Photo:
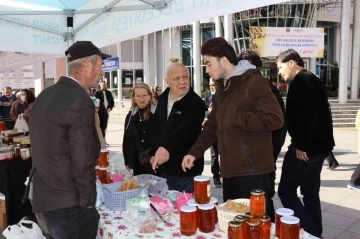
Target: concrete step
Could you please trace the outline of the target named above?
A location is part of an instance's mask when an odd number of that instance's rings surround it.
[[[355,128],[355,123],[333,123],[333,127],[336,128]]]
[[[338,123],[342,122],[346,123],[344,122],[348,123],[346,122],[350,123],[354,123],[355,125],[355,119],[351,118],[333,118],[333,123]]]
[[[350,118],[355,120],[356,116],[356,114],[332,114],[332,116],[333,120],[337,118],[348,118],[348,119]]]

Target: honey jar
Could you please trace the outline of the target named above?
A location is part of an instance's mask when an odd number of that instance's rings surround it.
[[[208,204],[210,201],[210,178],[206,176],[197,176],[195,177],[194,178],[194,194],[195,202],[199,204]]]
[[[213,212],[214,206],[214,204],[210,203],[206,204],[201,204],[198,206],[198,210],[199,210],[198,214],[200,218],[198,227],[201,232],[208,233],[214,231],[215,227],[215,216]]]
[[[247,238],[250,239],[259,239],[260,237],[260,220],[256,219],[251,219],[245,223],[249,224],[248,225],[247,232]]]
[[[280,239],[299,239],[300,234],[300,222],[299,218],[292,216],[282,216],[280,220]]]
[[[99,160],[98,162],[100,167],[109,167],[109,151],[106,149],[101,149],[100,154]]]
[[[261,224],[260,225],[260,239],[270,239],[271,225],[270,217],[268,216],[264,216],[264,217],[260,219]]]
[[[276,218],[275,222],[276,230],[276,235],[279,239],[280,235],[280,221],[281,217],[286,216],[292,216],[294,215],[294,211],[290,209],[286,208],[280,208],[276,210]]]
[[[242,223],[239,221],[230,221],[228,224],[228,239],[247,239],[243,237],[243,230]]]
[[[196,207],[190,206],[182,206],[180,209],[180,233],[186,236],[192,236],[196,234],[197,228],[197,214]]]
[[[255,218],[259,219],[264,217],[265,215],[266,200],[265,199],[265,193],[263,190],[259,189],[256,189],[251,191],[250,202],[250,212],[252,217]]]
[[[195,200],[193,199],[191,199],[187,201],[187,205],[190,206],[194,207],[196,208],[197,218],[197,228],[200,224],[199,219],[200,221],[200,219],[198,207],[199,204],[195,202]]]

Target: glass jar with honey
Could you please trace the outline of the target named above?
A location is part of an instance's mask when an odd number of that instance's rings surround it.
[[[265,208],[266,206],[265,193],[263,190],[259,189],[256,189],[251,191],[250,202],[250,211],[251,215],[253,218],[257,218],[259,219],[264,217],[266,209]]]
[[[228,239],[247,239],[243,237],[243,232],[242,223],[239,221],[230,221],[228,224]]]
[[[198,214],[200,218],[198,227],[201,232],[208,233],[214,231],[215,227],[215,216],[213,212],[214,206],[214,204],[210,203],[206,204],[201,204],[198,206],[198,210],[199,210]]]
[[[249,224],[248,225],[247,232],[247,238],[250,239],[259,239],[260,237],[260,223],[261,223],[259,219],[251,219],[245,223]]]
[[[190,206],[194,207],[196,208],[197,218],[197,228],[200,224],[199,219],[200,221],[200,219],[198,207],[199,204],[195,202],[195,200],[193,199],[191,199],[187,201],[187,205]]]
[[[210,199],[210,203],[213,203],[214,205],[218,205],[218,199],[214,197],[211,197]],[[218,218],[216,206],[215,206],[213,210],[213,212],[215,215],[215,223],[218,223]]]
[[[210,201],[210,178],[206,176],[197,176],[195,177],[194,178],[194,194],[195,202],[199,204],[208,204]]]
[[[99,168],[98,174],[99,180],[100,180],[102,184],[107,184],[107,172],[108,168],[99,167],[98,170]]]
[[[250,237],[248,237],[249,225],[247,223],[243,223],[243,230],[244,238],[246,239]],[[246,218],[246,221],[244,222],[250,221],[252,218],[251,214],[249,213],[251,212],[247,212],[244,214]]]
[[[99,162],[99,166],[103,168],[108,167],[109,167],[109,151],[106,149],[101,149],[100,153]]]
[[[300,222],[299,218],[292,216],[282,216],[280,220],[280,239],[299,239],[300,234]]]
[[[268,216],[264,216],[264,217],[260,219],[261,224],[260,225],[260,239],[270,239],[271,229],[271,223],[270,219],[272,219]]]
[[[290,209],[286,208],[280,208],[276,210],[276,217],[275,221],[276,231],[276,235],[279,239],[280,235],[280,221],[281,217],[286,216],[292,216],[294,215],[294,211]]]
[[[186,236],[192,236],[196,234],[197,228],[197,218],[196,207],[190,206],[184,206],[180,208],[180,233]]]

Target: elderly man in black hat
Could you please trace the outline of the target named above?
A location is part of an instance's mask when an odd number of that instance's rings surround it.
[[[97,85],[102,74],[103,59],[111,57],[104,54],[90,41],[77,41],[64,53],[68,58],[69,76],[60,77],[59,81],[54,85],[46,89],[39,95],[32,108],[30,125],[33,162],[30,178],[30,182],[24,199],[31,198],[34,212],[46,238],[77,238],[95,239],[97,232],[99,219],[99,215],[95,207],[96,191],[95,160],[99,157],[100,147],[95,127],[94,110],[94,104],[87,93],[86,89]]]

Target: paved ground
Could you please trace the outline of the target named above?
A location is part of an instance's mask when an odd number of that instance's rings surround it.
[[[352,173],[357,165],[360,161],[360,155],[357,154],[357,136],[358,132],[354,130],[342,129],[338,129],[334,131],[336,146],[334,153],[341,166],[341,167],[333,171],[327,169],[327,163],[325,163],[322,173],[322,181],[320,193],[323,215],[323,219],[324,231],[323,235],[325,239],[339,238],[340,239],[360,239],[360,192],[348,189],[346,186],[348,183]],[[122,141],[123,127],[119,125],[109,125],[107,140],[110,145],[110,149],[112,152],[112,161],[121,162],[121,154],[120,156]],[[281,173],[283,158],[289,144],[289,138],[288,136],[277,163],[277,176],[276,185],[278,185]],[[210,153],[208,149],[205,156],[205,167],[204,174],[211,177],[210,162]],[[218,198],[222,202],[222,189],[212,188],[212,195]],[[275,208],[283,207],[277,195],[275,197]]]
[[[346,187],[353,171],[360,161],[360,155],[357,154],[357,131],[353,130],[334,130],[335,139],[337,144],[334,153],[340,164],[342,166],[334,171],[326,170],[327,164],[324,165],[322,176],[322,184],[320,194],[322,203],[324,231],[323,235],[325,239],[339,238],[340,239],[360,239],[360,192],[348,189]],[[110,144],[111,156],[111,162],[123,163],[121,152],[123,129],[122,125],[118,125],[110,124],[108,128],[107,142]],[[288,137],[280,155],[277,165],[278,170],[277,175],[276,186],[279,182],[283,158],[289,143],[289,137]],[[210,162],[210,152],[208,150],[205,156],[205,167],[204,174],[211,177]],[[222,201],[222,189],[212,188],[212,195]],[[283,207],[277,195],[275,197],[275,208]]]

